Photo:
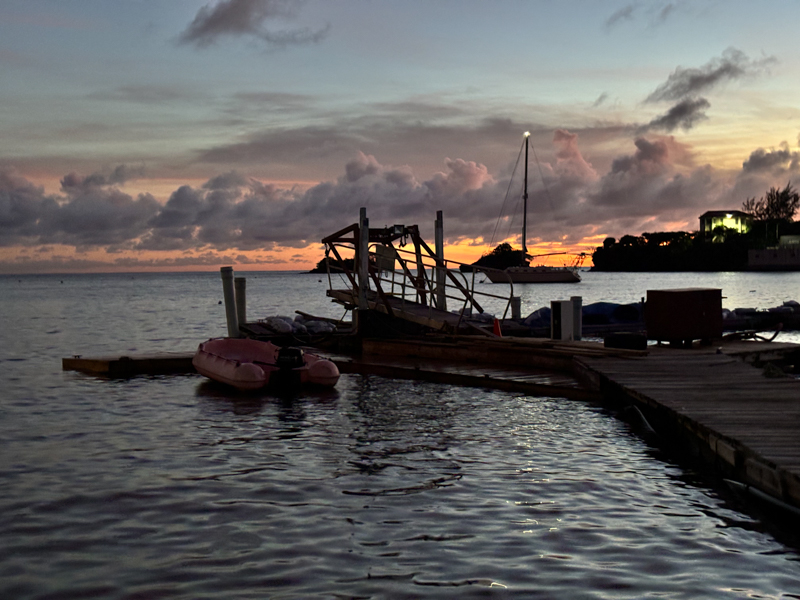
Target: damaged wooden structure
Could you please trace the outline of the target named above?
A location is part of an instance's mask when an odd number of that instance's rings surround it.
[[[353,309],[354,323],[360,336],[369,336],[392,323],[403,322],[405,333],[418,333],[424,330],[446,334],[494,336],[493,330],[476,326],[471,317],[485,312],[481,302],[488,298],[504,303],[503,319],[512,311],[513,286],[510,282],[507,295],[476,290],[475,283],[479,272],[463,273],[457,269],[462,263],[444,258],[442,211],[437,212],[435,249],[431,249],[421,236],[417,225],[397,225],[381,228],[370,228],[365,208],[361,208],[359,221],[324,238],[326,258],[340,265],[344,287],[335,288],[330,271],[328,296],[348,309]],[[353,258],[354,269],[348,268],[345,256]]]

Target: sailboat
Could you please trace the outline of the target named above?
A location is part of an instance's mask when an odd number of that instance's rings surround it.
[[[572,265],[560,267],[554,267],[542,265],[536,266],[530,266],[530,261],[538,257],[527,254],[526,242],[527,230],[528,172],[529,132],[524,133],[525,142],[524,183],[523,196],[522,253],[524,265],[519,266],[510,266],[503,270],[486,270],[486,276],[493,283],[561,283],[576,283],[581,281],[579,268],[585,257],[584,253],[579,254]],[[565,253],[552,253],[538,256],[546,256]]]

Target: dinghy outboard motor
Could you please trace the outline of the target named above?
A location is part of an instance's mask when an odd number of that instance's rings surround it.
[[[276,359],[276,364],[278,371],[274,372],[270,378],[277,385],[283,387],[299,387],[301,382],[300,373],[294,369],[305,366],[303,349],[295,347],[285,347],[279,349]]]

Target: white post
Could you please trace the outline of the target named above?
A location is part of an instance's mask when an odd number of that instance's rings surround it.
[[[226,316],[228,333],[228,337],[235,338],[240,337],[238,321],[236,311],[236,306],[234,284],[234,274],[232,266],[221,267],[220,271],[223,284],[223,291]]]
[[[572,300],[560,300],[558,301],[551,301],[551,338],[564,341],[569,341],[574,339],[573,317],[572,304]]]
[[[578,296],[574,296],[570,298],[572,303],[573,317],[573,336],[574,340],[581,340],[582,336],[582,297]]]
[[[437,298],[436,302],[437,306],[440,310],[447,310],[446,303],[446,276],[444,264],[444,245],[443,222],[443,211],[437,211],[435,225],[435,251],[438,258],[441,262],[443,266],[438,266],[436,270],[436,276]]]
[[[247,323],[246,312],[246,277],[234,277],[234,283],[237,319],[239,325]]]

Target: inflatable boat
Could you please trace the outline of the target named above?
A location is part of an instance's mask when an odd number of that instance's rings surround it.
[[[223,338],[215,338],[200,344],[192,361],[197,372],[211,379],[231,386],[240,390],[256,390],[267,386],[296,387],[306,384],[330,387],[336,386],[340,375],[339,370],[333,362],[295,347],[280,347],[272,343],[249,339]]]

